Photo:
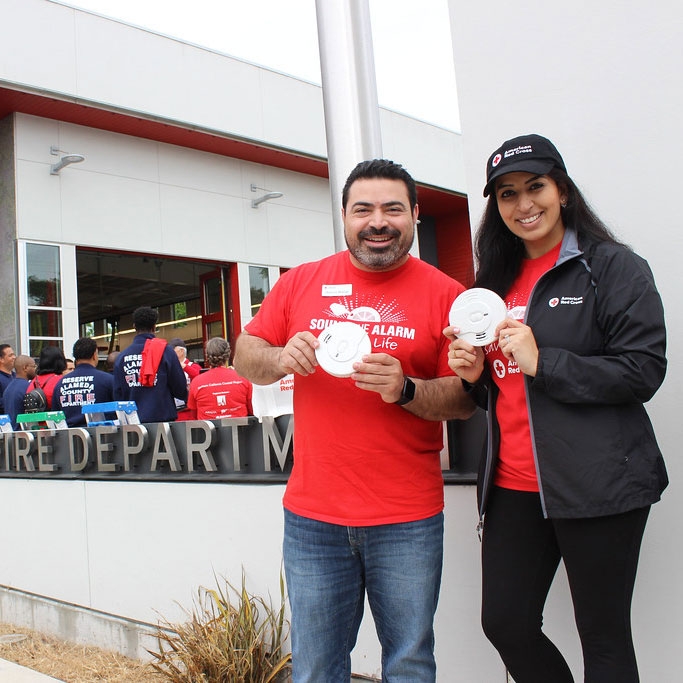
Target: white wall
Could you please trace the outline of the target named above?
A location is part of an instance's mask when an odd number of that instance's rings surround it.
[[[334,252],[329,185],[327,179],[140,138],[22,114],[15,115],[17,234],[20,239],[40,240],[60,243],[290,267]],[[404,136],[387,115],[387,137],[397,154],[386,154],[404,163],[419,177],[429,176],[428,167],[441,164],[440,175],[450,174],[449,187],[456,187],[463,182],[463,167],[455,161],[461,154],[461,137],[426,124],[410,121],[411,135]],[[48,168],[60,158],[49,153],[52,146],[85,156],[85,160],[51,176]],[[283,192],[283,196],[252,209],[250,184]],[[434,157],[418,153],[420,137],[431,138],[434,145],[447,147],[453,154]]]
[[[19,238],[88,246],[262,264],[295,265],[303,259],[317,259],[333,251],[328,184],[324,179],[185,148],[31,116],[17,114],[16,119],[17,221]],[[59,158],[50,154],[51,145],[86,156],[85,161],[62,170],[59,175],[51,175],[48,168]],[[250,202],[257,195],[249,190],[252,183],[284,192],[284,196],[253,209]]]
[[[292,265],[333,251],[327,181],[160,143],[25,115],[16,115],[17,213],[18,238],[115,249],[128,249],[260,264]],[[214,569],[238,584],[243,564],[252,590],[277,594],[281,537],[281,487],[190,484],[17,481],[0,479],[0,514],[13,522],[0,528],[0,584],[144,621],[155,621],[158,613],[172,619],[183,617],[175,601],[187,606],[199,584],[212,584]],[[237,60],[45,0],[0,0],[0,84],[179,123],[325,158],[321,88]],[[504,680],[503,668],[491,653],[478,626],[478,541],[475,533],[476,515],[472,486],[446,488],[446,552],[442,595],[436,623],[439,679],[447,683],[493,683]],[[382,109],[383,154],[405,165],[419,182],[463,193],[466,179],[460,135]],[[354,670],[368,675],[379,672],[379,653],[371,623],[366,618],[354,659]],[[86,156],[86,160],[52,177],[49,173],[51,144]],[[249,208],[251,182],[284,192],[284,196],[256,210]]]
[[[1,0],[0,5],[0,40],[3,58],[0,62],[0,78],[105,104],[117,109],[127,109],[219,131],[228,131],[237,136],[279,144],[319,155],[325,150],[322,101],[317,87],[242,61],[89,13],[44,0]]]
[[[156,624],[160,616],[175,622],[187,620],[181,607],[191,608],[198,586],[216,587],[215,574],[239,586],[243,566],[249,590],[267,597],[270,589],[274,604],[279,600],[279,579],[282,529],[281,486],[197,484],[136,483],[23,481],[2,479],[0,507],[7,519],[15,520],[0,531],[4,547],[16,549],[0,557],[0,584],[134,620]]]
[[[33,92],[55,93],[65,98],[160,119],[251,140],[321,158],[327,157],[321,87],[187,43],[46,0],[0,0],[0,86],[5,82]],[[382,108],[381,113],[384,155],[403,164],[418,181],[464,193],[460,135]]]
[[[678,645],[683,633],[680,617],[683,606],[683,592],[679,578],[683,572],[683,551],[678,524],[683,509],[680,482],[683,467],[680,458],[683,367],[683,316],[679,301],[683,232],[680,228],[677,186],[681,155],[680,112],[683,101],[681,78],[683,71],[683,10],[678,2],[660,0],[652,3],[579,1],[553,4],[543,0],[510,3],[499,0],[483,3],[449,0],[471,220],[475,226],[482,211],[485,160],[501,142],[520,133],[539,132],[556,142],[570,172],[602,218],[651,263],[663,299],[667,316],[670,366],[665,384],[648,406],[673,481],[660,503],[654,507],[644,542],[633,611],[635,636],[642,680],[663,683],[681,679]],[[574,645],[573,624],[557,621],[572,610],[564,586],[558,592],[558,613],[549,613],[548,628],[558,631],[557,641],[570,656],[577,680],[581,679],[581,658]]]
[[[278,601],[282,538],[282,485],[133,482],[14,480],[0,479],[0,518],[9,521],[0,528],[0,584],[94,610],[154,624],[161,618],[183,622],[199,586],[215,587],[214,573],[239,586],[243,567],[249,591]],[[446,548],[442,595],[436,621],[438,678],[445,683],[493,683],[505,680],[501,665],[488,655],[478,624],[478,545],[473,486],[446,487]],[[376,676],[380,670],[379,648],[368,609],[353,659],[353,672]]]

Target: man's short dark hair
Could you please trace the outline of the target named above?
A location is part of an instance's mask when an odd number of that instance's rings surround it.
[[[417,191],[415,182],[412,177],[401,165],[386,159],[374,159],[361,162],[354,168],[347,179],[342,192],[342,207],[346,209],[350,187],[356,181],[362,179],[370,179],[377,178],[403,181],[406,186],[409,198],[411,211],[417,203]]]
[[[136,309],[133,314],[133,322],[135,330],[141,332],[150,332],[154,331],[158,318],[158,312],[154,309],[150,307],[144,307],[144,306]]]
[[[0,344],[0,358],[3,357],[4,357],[5,351],[6,349],[11,348],[11,345],[9,344]]]
[[[81,337],[73,344],[73,353],[74,361],[85,360],[90,360],[97,350],[97,343],[94,339],[87,337]]]

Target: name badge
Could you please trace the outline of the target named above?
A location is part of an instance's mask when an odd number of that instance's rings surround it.
[[[352,284],[322,284],[322,297],[329,297],[350,296],[352,293]]]

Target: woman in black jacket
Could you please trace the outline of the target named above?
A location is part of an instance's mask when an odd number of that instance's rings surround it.
[[[666,371],[664,317],[660,298],[647,263],[616,239],[592,211],[567,173],[562,157],[549,139],[527,134],[505,142],[488,160],[484,196],[490,197],[474,243],[478,269],[475,286],[492,290],[505,300],[508,317],[497,325],[495,342],[481,348],[456,337],[461,330],[449,326],[444,332],[452,339],[448,363],[488,413],[489,439],[479,478],[483,584],[482,625],[517,683],[571,683],[574,679],[562,655],[542,631],[543,608],[560,559],[565,563],[583,652],[586,683],[636,683],[639,679],[630,626],[630,608],[642,537],[651,504],[657,501],[669,480],[644,406],[662,383]]]

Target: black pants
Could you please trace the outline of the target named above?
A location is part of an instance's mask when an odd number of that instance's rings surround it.
[[[516,683],[573,683],[574,679],[562,655],[542,631],[543,608],[560,559],[565,563],[584,660],[585,683],[637,683],[639,679],[631,632],[630,611],[641,541],[649,512],[649,507],[607,517],[553,520],[543,519],[539,494],[493,488],[485,518],[482,548],[483,585],[482,624],[486,635],[498,651]]]

